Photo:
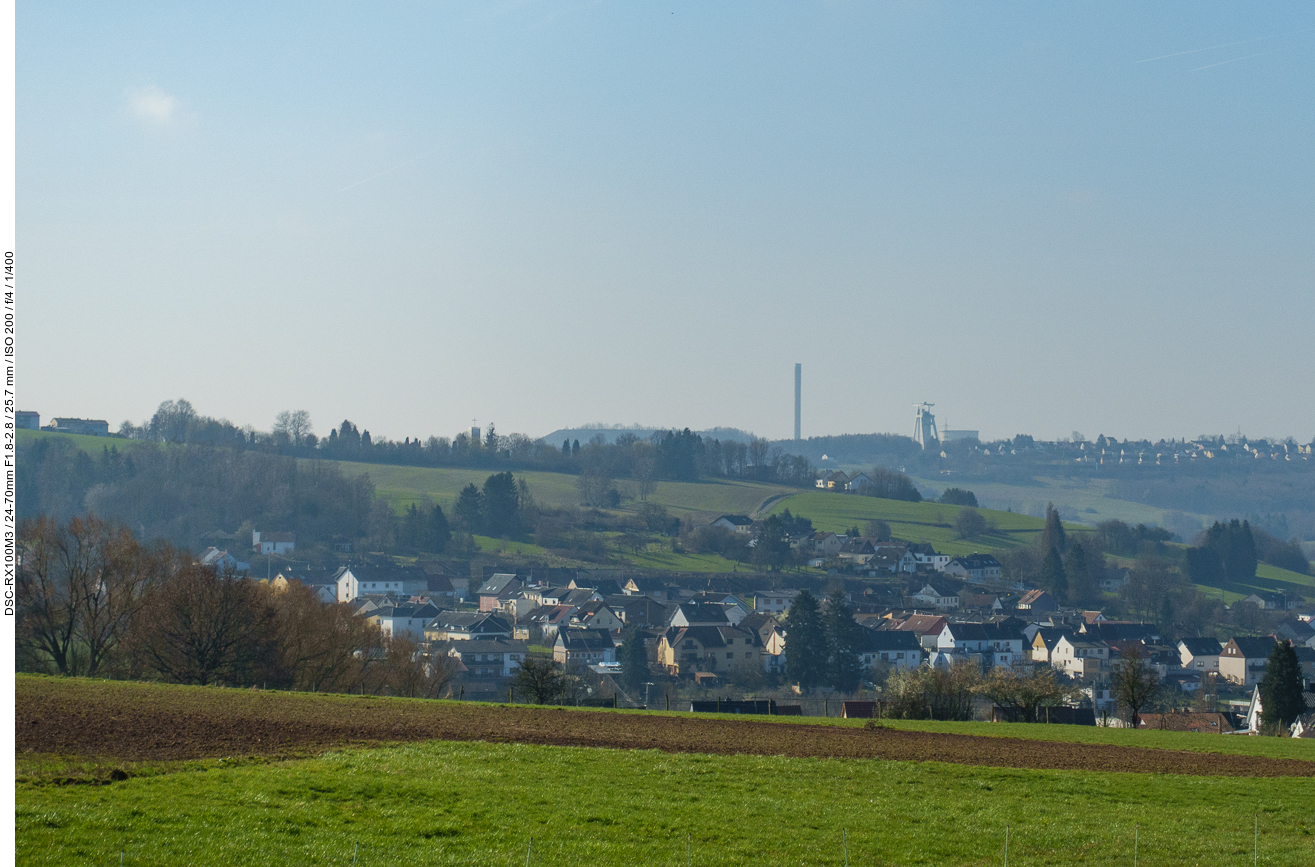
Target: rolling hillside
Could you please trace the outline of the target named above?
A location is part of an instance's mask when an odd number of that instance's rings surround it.
[[[904,541],[933,543],[940,552],[954,555],[996,551],[1025,544],[1044,528],[1044,520],[1014,513],[978,509],[992,528],[988,533],[971,540],[961,539],[953,527],[961,508],[929,502],[915,503],[817,491],[799,491],[776,501],[769,510],[773,514],[788,509],[794,514],[809,518],[816,529],[841,533],[854,526],[862,530],[869,520],[883,520],[891,526],[893,537]]]

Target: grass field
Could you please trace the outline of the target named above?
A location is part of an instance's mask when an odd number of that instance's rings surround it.
[[[482,485],[492,471],[487,469],[458,469],[414,467],[331,461],[346,475],[368,474],[375,485],[377,494],[391,502],[398,511],[427,497],[447,509],[453,505],[460,490],[468,484]],[[648,501],[666,508],[675,515],[697,514],[750,513],[770,497],[793,491],[797,489],[745,481],[713,479],[699,482],[660,482]],[[554,507],[579,505],[576,476],[563,473],[516,471],[515,476],[524,478],[537,502]],[[637,511],[641,504],[634,500],[625,502],[619,511]],[[625,489],[631,484],[625,480],[617,480],[618,490]]]
[[[817,529],[842,533],[856,525],[861,531],[869,520],[884,520],[890,525],[895,538],[906,541],[933,543],[939,552],[954,556],[979,552],[990,552],[1025,544],[1044,528],[1044,520],[1020,514],[980,509],[981,513],[996,529],[974,539],[961,539],[953,526],[962,507],[926,502],[916,503],[818,491],[797,491],[773,503],[769,512],[778,514],[788,508],[794,514],[809,517]]]
[[[1033,515],[1043,514],[1046,504],[1053,502],[1059,509],[1077,512],[1079,521],[1092,526],[1104,520],[1119,520],[1132,524],[1142,523],[1166,526],[1172,523],[1168,517],[1173,511],[1109,496],[1115,482],[1111,479],[1061,478],[1037,476],[1033,485],[1016,485],[963,480],[953,483],[973,490],[981,505],[1000,510],[1010,509],[1015,512]],[[940,491],[952,484],[943,479],[916,478],[920,488]],[[1211,521],[1206,515],[1178,512],[1177,516],[1183,515],[1204,525]]]
[[[1249,865],[1258,823],[1259,864],[1315,864],[1315,777],[1258,777],[1036,770],[925,762],[688,753],[477,742],[426,741],[400,745],[337,749],[314,757],[234,757],[128,764],[133,776],[108,785],[58,785],[36,769],[86,761],[87,757],[20,754],[16,801],[17,861],[29,865],[106,864],[145,865],[521,865],[618,864],[1002,865],[1007,827],[1010,865],[1132,864],[1135,832],[1139,864]],[[194,714],[216,713],[231,705],[289,704],[302,724],[315,707],[333,720],[352,710],[361,719],[453,705],[417,700],[315,695],[285,696],[244,691],[19,677],[20,723],[35,711],[21,703],[34,689],[61,692],[75,718],[92,698],[137,693],[147,713],[173,713],[190,701]],[[1044,740],[1073,739],[1192,749],[1197,742],[1244,753],[1269,744],[1310,751],[1302,741],[1068,727],[918,722],[895,725],[948,734],[995,732]],[[634,714],[543,710],[571,719],[642,719]],[[766,728],[796,729],[813,720],[777,719]],[[728,717],[724,725],[762,732],[743,718]],[[112,721],[93,721],[109,736],[120,730]],[[831,720],[832,726],[854,728],[856,721]],[[242,739],[242,726],[225,728]],[[515,709],[484,706],[496,714]]]
[[[112,864],[147,865],[359,864],[366,865],[520,865],[533,838],[530,864],[843,865],[842,830],[852,865],[981,865],[1002,863],[1005,826],[1010,826],[1011,865],[1130,865],[1136,824],[1141,864],[1249,864],[1254,816],[1259,816],[1261,864],[1306,866],[1315,861],[1315,784],[1305,779],[1218,778],[1011,770],[917,763],[691,755],[501,744],[433,743],[337,752],[318,758],[262,765],[208,766],[102,786],[20,786],[17,793],[17,859],[25,865]]]
[[[28,429],[18,429],[16,433],[18,444],[30,444],[44,438],[59,438],[65,440],[93,457],[101,455],[103,449],[112,446],[122,451],[143,446],[143,441],[122,438],[58,433],[50,431],[36,431]]]

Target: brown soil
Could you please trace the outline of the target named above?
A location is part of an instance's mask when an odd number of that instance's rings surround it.
[[[480,741],[710,753],[926,761],[1006,767],[1224,776],[1315,776],[1315,762],[1222,754],[839,726],[788,723],[751,719],[727,720],[521,706],[508,707],[339,696],[314,696],[258,691],[221,690],[24,677],[18,680],[16,692],[16,750],[25,752],[144,761],[176,760],[208,757],[299,754],[357,744],[429,740]]]

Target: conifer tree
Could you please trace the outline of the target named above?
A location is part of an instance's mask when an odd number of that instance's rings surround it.
[[[1068,580],[1059,554],[1056,549],[1050,547],[1045,554],[1041,568],[1041,582],[1050,592],[1057,603],[1061,605],[1066,604],[1068,596]]]
[[[862,628],[854,621],[852,608],[845,597],[843,589],[837,588],[828,598],[823,624],[827,648],[827,661],[826,684],[841,692],[852,692],[857,689],[860,679],[860,669],[858,653],[859,636],[857,630]]]
[[[828,660],[827,643],[818,601],[806,588],[796,596],[787,617],[785,651],[785,672],[788,679],[796,683],[803,689],[810,689],[823,684]]]
[[[1267,662],[1265,673],[1259,685],[1262,708],[1262,720],[1265,727],[1279,729],[1289,725],[1306,710],[1302,689],[1301,673],[1298,658],[1290,641],[1285,640],[1277,643],[1273,649]]]
[[[1063,559],[1063,570],[1067,579],[1068,595],[1075,603],[1084,604],[1096,599],[1096,589],[1088,563],[1085,546],[1075,541]]]
[[[1061,555],[1066,551],[1066,536],[1058,512],[1051,502],[1046,508],[1046,521],[1042,537],[1045,546]]]
[[[650,676],[647,651],[644,637],[638,628],[631,627],[623,640],[620,653],[621,673],[620,671],[622,687],[633,696],[641,695]]]

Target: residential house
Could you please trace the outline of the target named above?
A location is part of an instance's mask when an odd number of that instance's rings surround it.
[[[331,576],[321,573],[315,576],[303,574],[297,574],[290,571],[280,571],[270,582],[272,588],[277,591],[282,592],[294,583],[302,585],[310,589],[318,601],[325,603],[334,603],[338,601],[337,592],[337,585],[332,580]]]
[[[877,570],[897,574],[912,574],[918,572],[918,560],[910,545],[898,542],[879,542],[874,545],[876,553],[869,566],[875,566]]]
[[[263,532],[253,530],[252,537],[253,552],[262,555],[282,555],[292,553],[295,549],[295,534],[290,532]]]
[[[862,472],[850,476],[845,485],[844,489],[849,492],[857,492],[866,485],[872,484],[871,478]]]
[[[752,629],[758,636],[759,643],[762,649],[762,659],[764,671],[768,673],[783,673],[785,660],[784,654],[786,639],[786,631],[784,625],[773,619],[769,618],[767,622],[761,626]],[[748,628],[754,614],[740,624],[740,629]]]
[[[425,638],[430,641],[459,641],[500,637],[509,639],[513,638],[513,626],[500,615],[484,612],[469,612],[445,611],[438,614],[424,629]]]
[[[538,606],[525,613],[517,622],[530,629],[537,629],[544,641],[549,642],[553,641],[561,630],[569,627],[574,608],[564,605]]]
[[[504,678],[514,676],[528,652],[528,642],[499,638],[456,641],[435,646],[435,652],[444,652],[460,660],[470,676],[476,678]]]
[[[734,533],[745,535],[751,534],[753,521],[750,517],[743,515],[722,515],[710,523],[709,526],[722,528]]]
[[[481,585],[477,592],[480,612],[492,612],[500,609],[499,599],[510,598],[512,594],[522,589],[523,584],[514,573],[495,573]]]
[[[38,412],[32,411],[15,411],[15,426],[19,429],[25,429],[36,430],[40,428],[40,416]]]
[[[1112,568],[1107,571],[1105,576],[1099,581],[1099,587],[1102,592],[1115,593],[1119,592],[1130,580],[1130,569],[1126,567],[1121,568]]]
[[[586,665],[616,662],[615,643],[611,632],[604,629],[581,629],[569,628],[559,630],[553,648],[553,660],[561,664],[580,663]]]
[[[920,644],[924,650],[930,651],[936,649],[941,634],[948,624],[947,620],[944,616],[934,615],[915,614],[910,616],[893,628],[897,631],[911,632],[918,636]]]
[[[221,550],[212,546],[205,549],[201,554],[198,560],[199,565],[213,568],[221,574],[236,574],[250,572],[250,562],[239,561],[226,550]]]
[[[645,577],[630,577],[622,586],[623,594],[637,596],[646,596],[660,602],[666,601],[668,597],[668,586],[661,579]]]
[[[847,540],[840,550],[837,556],[842,560],[860,566],[866,565],[876,554],[876,549],[872,542],[859,536]]]
[[[1216,639],[1210,638],[1183,638],[1177,644],[1180,656],[1180,664],[1183,669],[1204,673],[1218,672],[1222,647],[1221,643]]]
[[[1011,623],[973,623],[949,622],[938,636],[936,649],[937,653],[950,653],[956,656],[978,657],[983,667],[1007,667],[1027,660],[1024,650],[1025,640],[1021,631]]]
[[[942,571],[951,559],[949,555],[938,554],[930,543],[909,543],[908,548],[909,552],[914,555],[914,560],[917,571]]]
[[[440,613],[440,609],[431,603],[401,604],[373,612],[366,617],[368,621],[379,626],[383,636],[406,636],[418,641],[425,640],[425,630]]]
[[[848,490],[848,486],[850,482],[850,477],[842,471],[834,471],[824,475],[815,481],[815,486],[820,489],[832,491],[843,491]]]
[[[1087,636],[1091,640],[1100,640],[1112,644],[1121,644],[1131,642],[1150,644],[1158,642],[1160,638],[1158,625],[1153,623],[1102,620],[1090,623],[1084,622],[1079,625],[1079,632]]]
[[[1026,592],[1020,597],[1016,606],[1018,610],[1027,611],[1033,614],[1046,614],[1058,610],[1058,605],[1053,598],[1047,591],[1040,589],[1034,589]]]
[[[651,626],[660,626],[665,627],[669,620],[671,613],[667,606],[661,604],[646,596],[622,596],[609,597],[606,601],[609,606],[623,621],[627,627],[645,628]]]
[[[1001,563],[992,555],[975,553],[969,556],[953,557],[944,567],[941,571],[946,575],[970,582],[991,581],[999,580],[1001,576]]]
[[[837,556],[848,537],[834,533],[818,531],[814,534],[812,544],[813,552],[824,558]]]
[[[425,591],[423,595],[438,605],[445,606],[455,605],[458,600],[457,591],[447,576],[428,574]]]
[[[96,436],[109,436],[109,423],[105,420],[70,418],[53,418],[48,428],[56,432]]]
[[[707,603],[684,602],[675,608],[667,625],[669,627],[679,628],[695,626],[722,626],[731,625],[726,606]]]
[[[1253,686],[1253,693],[1243,717],[1243,728],[1238,731],[1257,736],[1261,732],[1262,724],[1263,706],[1258,682]]]
[[[757,633],[729,625],[715,626],[701,625],[681,627],[674,626],[665,631],[659,641],[658,649],[659,663],[673,676],[689,675],[698,672],[723,672],[741,665],[763,665],[759,658],[762,651]]]
[[[1263,610],[1287,610],[1297,608],[1301,602],[1300,598],[1285,593],[1265,591],[1249,595],[1240,601],[1253,604]]]
[[[920,667],[923,659],[923,651],[918,637],[915,633],[907,631],[862,629],[857,632],[860,663],[864,669],[871,669],[875,666],[882,665],[892,670]]]
[[[1060,639],[1070,635],[1066,629],[1048,627],[1042,627],[1035,630],[1031,643],[1031,658],[1033,662],[1051,663],[1055,647]]]
[[[1296,655],[1303,682],[1303,692],[1315,692],[1315,648],[1294,644],[1293,648]]]
[[[358,565],[341,567],[330,579],[336,584],[338,601],[351,602],[361,596],[387,593],[402,596],[425,595],[429,586],[429,575],[419,567],[387,565]]]
[[[595,629],[601,629],[610,632],[619,632],[626,626],[623,621],[603,600],[592,600],[573,610],[570,616],[570,628]]]
[[[590,589],[596,592],[599,598],[606,598],[610,596],[621,595],[622,591],[617,582],[612,579],[590,577],[586,580],[575,578],[568,582],[568,586],[572,589]]]
[[[764,591],[753,594],[753,608],[755,612],[770,614],[784,614],[788,612],[800,590],[780,590],[778,591]]]
[[[911,601],[917,604],[928,606],[943,611],[959,609],[959,597],[958,592],[945,585],[939,585],[928,581],[922,588],[910,597]]]
[[[1111,648],[1107,643],[1097,640],[1088,640],[1083,636],[1062,635],[1056,642],[1050,656],[1050,663],[1070,677],[1077,679],[1087,679],[1097,677],[1108,668]]]
[[[1263,676],[1268,657],[1276,643],[1272,636],[1260,637],[1234,637],[1224,646],[1219,655],[1218,668],[1220,675],[1232,683],[1247,686],[1258,683]]]

